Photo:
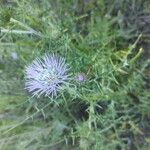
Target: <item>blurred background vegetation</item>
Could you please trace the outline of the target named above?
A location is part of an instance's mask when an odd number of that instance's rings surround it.
[[[150,100],[149,102],[150,94],[149,90],[150,84],[150,74],[149,67],[150,63],[149,59],[150,53],[150,0],[50,0],[0,0],[0,150],[83,150],[146,150],[150,149]],[[66,58],[71,67],[71,71],[73,78],[79,73],[83,73],[86,78],[84,82],[80,83],[73,81],[72,86],[58,96],[55,100],[58,103],[51,103],[50,98],[32,98],[30,94],[24,88],[24,72],[25,66],[29,64],[37,57],[41,56],[45,53],[54,53],[54,52]]]

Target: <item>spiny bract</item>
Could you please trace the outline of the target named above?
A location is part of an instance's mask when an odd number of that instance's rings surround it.
[[[61,57],[54,54],[50,55],[51,54],[45,54],[42,58],[38,58],[33,61],[33,63],[26,67],[26,72],[25,70],[26,78],[25,88],[35,96],[39,97],[39,96],[43,95],[48,96],[53,96],[57,94],[57,93],[65,83],[69,80],[69,76],[68,72],[69,70],[68,66],[65,62],[65,59]]]

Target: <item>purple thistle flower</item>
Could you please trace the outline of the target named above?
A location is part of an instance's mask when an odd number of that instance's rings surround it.
[[[69,76],[68,71],[69,70],[68,66],[65,62],[65,59],[53,54],[52,55],[46,54],[40,59],[38,58],[34,60],[32,64],[26,67],[26,80],[25,87],[29,92],[33,93],[33,96],[38,96],[38,97],[42,95],[48,96],[52,96],[56,95],[56,94],[66,82],[67,81],[69,80]]]
[[[81,82],[85,81],[85,74],[81,73],[79,73],[76,77],[76,81]]]

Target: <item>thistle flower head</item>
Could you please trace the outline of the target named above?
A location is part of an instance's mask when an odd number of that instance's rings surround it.
[[[80,82],[84,82],[85,80],[85,74],[81,73],[79,73],[78,75],[77,73],[76,80],[76,81]]]
[[[68,70],[69,70],[68,66],[65,62],[65,59],[54,54],[50,55],[49,54],[45,54],[41,59],[38,58],[33,61],[30,65],[26,67],[26,79],[25,88],[35,96],[35,95],[39,97],[39,96],[43,95],[48,96],[53,96],[61,89],[62,85],[66,83],[69,79],[69,77]]]

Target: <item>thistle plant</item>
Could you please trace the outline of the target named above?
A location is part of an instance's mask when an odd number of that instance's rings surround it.
[[[103,0],[99,1],[91,0],[80,0],[76,1],[72,0],[51,0],[35,1],[31,0],[27,1],[23,0],[1,0],[0,5],[0,94],[0,150],[18,150],[21,146],[21,150],[53,149],[70,150],[74,149],[89,150],[121,150],[128,149],[133,150],[150,149],[149,121],[150,117],[149,100],[150,95],[149,88],[149,71],[150,61],[145,59],[148,57],[149,45],[150,5],[149,0],[111,0]],[[25,76],[25,89],[32,94],[31,97],[22,88],[22,77]],[[65,55],[69,64],[66,63],[65,58],[59,56],[56,52]],[[35,56],[33,62],[29,63],[31,54]],[[45,49],[50,49],[51,54],[45,54]],[[26,62],[29,64],[24,68]],[[40,52],[41,56],[38,57]]]
[[[39,97],[42,95],[48,96],[52,96],[52,97],[57,94],[57,93],[62,87],[62,86],[66,84],[69,79],[69,75],[68,72],[69,68],[67,64],[65,63],[65,59],[61,57],[54,54],[50,55],[51,54],[45,54],[42,58],[38,58],[33,61],[30,65],[26,67],[26,72],[25,70],[26,75],[26,79],[25,88],[35,96]]]

